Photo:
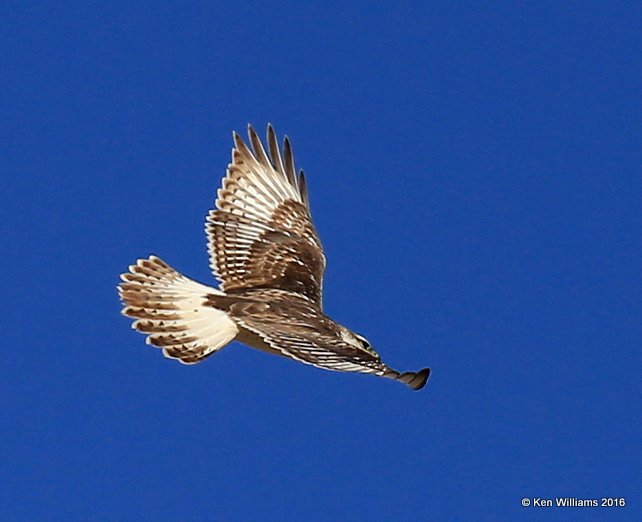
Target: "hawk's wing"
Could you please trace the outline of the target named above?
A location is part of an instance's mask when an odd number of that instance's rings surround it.
[[[259,288],[276,288],[303,294],[320,305],[325,259],[321,244],[311,220],[307,191],[303,171],[297,175],[289,140],[285,138],[283,155],[280,151],[273,128],[268,126],[269,158],[254,130],[250,125],[248,131],[253,150],[252,152],[235,132],[231,163],[217,195],[216,209],[209,212],[206,226],[211,269],[221,282],[221,288],[227,292],[240,289]]]
[[[301,362],[325,369],[337,371],[371,373],[383,375],[387,369],[376,352],[371,349],[357,347],[342,339],[336,323],[310,309],[306,310],[280,307],[275,296],[271,302],[236,303],[230,306],[231,315],[238,324],[257,335],[274,351]]]
[[[315,313],[309,314],[303,310],[291,315],[292,309],[285,313],[277,306],[264,302],[258,303],[238,303],[230,307],[233,318],[240,326],[254,333],[274,351],[292,359],[321,368],[334,371],[368,373],[401,381],[416,391],[425,385],[430,374],[430,368],[425,368],[417,372],[399,372],[385,365],[374,350],[364,347],[356,347],[337,335],[337,325],[328,319]]]

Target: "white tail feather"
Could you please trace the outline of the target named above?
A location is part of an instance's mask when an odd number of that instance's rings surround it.
[[[224,295],[221,291],[194,281],[184,276],[155,256],[151,256],[147,259],[138,259],[137,264],[129,267],[130,272],[121,275],[122,283],[117,287],[124,306],[122,314],[135,319],[132,327],[147,335],[146,343],[162,348],[164,355],[187,364],[196,363],[228,344],[238,334],[238,327],[225,312],[205,304],[207,294]]]

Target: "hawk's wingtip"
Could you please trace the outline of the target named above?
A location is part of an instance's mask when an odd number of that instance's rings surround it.
[[[429,377],[431,372],[430,368],[425,368],[417,372],[407,372],[401,373],[395,370],[388,368],[386,372],[382,374],[385,377],[393,379],[402,382],[415,391],[422,389],[425,385]]]
[[[431,372],[431,368],[424,368],[418,372],[414,374],[414,375],[410,381],[405,383],[414,390],[417,391],[421,390],[426,384]]]

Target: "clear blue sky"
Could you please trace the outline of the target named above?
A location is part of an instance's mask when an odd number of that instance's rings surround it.
[[[642,520],[640,388],[642,209],[642,9],[638,2],[334,2],[252,2],[43,2],[2,2],[1,14],[0,169],[2,176],[2,294],[0,519],[81,521],[250,520]],[[329,315],[368,337],[389,364],[402,370],[432,366],[430,383],[418,394],[386,379],[321,371],[233,344],[201,365],[189,367],[164,359],[121,315],[115,288],[119,274],[138,257],[157,254],[193,278],[210,283],[202,224],[229,159],[232,129],[243,131],[250,121],[263,131],[268,121],[292,139],[297,162],[308,174],[313,214],[328,257],[324,302]],[[523,509],[522,497],[626,497],[627,508]]]

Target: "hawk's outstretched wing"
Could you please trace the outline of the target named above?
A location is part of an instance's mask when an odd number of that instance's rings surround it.
[[[306,303],[304,297],[295,298],[282,294],[277,290],[266,291],[270,299],[260,301],[253,299],[232,303],[229,307],[230,315],[238,325],[257,336],[271,351],[304,363],[328,370],[344,372],[355,372],[373,374],[401,381],[416,390],[421,389],[425,384],[431,371],[427,368],[417,372],[399,372],[387,366],[376,352],[365,342],[360,346],[353,344],[356,336],[321,313],[319,309]],[[216,296],[207,296],[210,300],[223,299]]]
[[[238,323],[262,338],[264,342],[274,350],[285,356],[306,364],[332,371],[368,373],[389,378],[403,382],[414,390],[419,390],[425,385],[430,374],[430,368],[425,368],[417,372],[399,372],[389,367],[381,361],[380,357],[373,350],[356,348],[347,342],[337,341],[337,336],[302,323],[295,324],[286,322],[288,328],[283,328],[283,323],[275,323],[272,316],[263,317],[259,314],[254,313],[242,319],[235,317]]]
[[[253,128],[249,125],[248,132],[253,152],[235,132],[231,163],[217,195],[216,209],[209,212],[206,226],[211,269],[221,282],[220,288],[228,293],[251,288],[268,288],[281,289],[305,295],[317,304],[321,304],[322,282],[325,265],[325,259],[320,241],[312,223],[303,170],[297,175],[290,143],[286,137],[281,155],[273,128],[268,125],[269,158]]]
[[[262,302],[238,302],[229,307],[231,317],[241,326],[259,336],[273,351],[301,362],[329,370],[371,373],[382,375],[386,368],[376,351],[365,347],[356,347],[347,340],[343,340],[340,333],[341,327],[311,307],[301,303],[303,298],[295,299],[304,306],[288,306],[288,296],[280,295],[274,291],[268,292],[270,299]]]

